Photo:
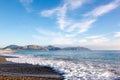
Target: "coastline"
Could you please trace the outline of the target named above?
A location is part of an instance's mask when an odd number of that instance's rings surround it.
[[[120,79],[119,74],[117,68],[113,68],[109,65],[104,63],[99,63],[98,65],[98,62],[83,62],[85,61],[79,62],[69,61],[68,59],[68,61],[52,59],[43,58],[37,57],[27,56],[12,54],[12,53],[10,54],[6,54],[6,53],[2,55],[2,59],[4,56],[8,62],[11,61],[9,62],[14,62],[18,64],[23,64],[23,63],[27,65],[33,64],[31,65],[38,65],[36,66],[40,65],[45,67],[46,66],[50,66],[46,68],[48,68],[52,67],[52,69],[56,70],[54,71],[65,73],[61,75],[64,76],[64,79],[73,79],[71,80],[78,79],[86,79],[90,80],[88,79],[102,80],[106,79],[107,80],[114,80],[118,79],[118,80]],[[46,77],[40,76],[39,75],[33,76],[35,74],[32,74],[32,78],[33,77],[39,78],[43,78],[44,79],[42,80],[46,80]],[[24,75],[20,75],[18,73],[17,76],[31,77],[31,75],[26,75],[23,71]],[[16,74],[12,74],[12,76],[12,77],[16,76]],[[59,80],[64,80],[62,79],[58,78],[56,79]],[[2,76],[6,77],[4,75],[0,75]],[[11,76],[11,75],[7,75],[7,76]],[[12,56],[16,56],[17,57],[15,57]],[[13,58],[12,58],[10,57],[14,57]],[[21,71],[20,69],[19,71]],[[32,73],[34,73],[33,71]],[[48,80],[50,80],[49,78]],[[52,80],[54,80],[53,78]],[[12,65],[13,67],[13,64]]]
[[[0,80],[6,80],[10,79],[11,80],[63,80],[63,79],[62,75],[54,70],[53,69],[53,68],[45,66],[41,66],[35,65],[24,63],[25,64],[21,63],[15,63],[7,61],[6,58],[9,58],[10,56],[5,57],[7,56],[2,57],[4,56],[0,56]]]
[[[10,80],[8,79],[13,80],[61,80],[63,79],[50,78],[46,78],[38,77],[34,77],[30,76],[32,77],[26,76],[18,76],[6,75],[0,75],[0,80]]]
[[[0,54],[5,53],[9,53],[14,51],[15,50],[8,49],[2,50],[4,49],[0,49]]]
[[[6,62],[6,59],[4,58],[0,58],[0,63]]]

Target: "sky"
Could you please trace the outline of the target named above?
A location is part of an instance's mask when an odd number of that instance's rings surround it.
[[[0,0],[0,47],[3,47],[11,44],[22,45],[26,45],[30,44],[41,45],[45,46],[48,45],[52,45],[64,47],[65,46],[81,46],[96,50],[120,50],[120,0]]]

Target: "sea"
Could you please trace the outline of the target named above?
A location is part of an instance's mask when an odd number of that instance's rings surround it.
[[[47,51],[31,50],[20,50],[13,52],[9,54],[3,54],[9,56],[14,56],[18,58],[7,58],[8,62],[9,61],[20,63],[27,63],[35,65],[43,65],[51,67],[55,70],[62,74],[64,78],[64,80],[120,80],[120,51],[118,50],[102,50],[84,51],[74,51],[70,50],[66,51],[62,50],[51,51]]]

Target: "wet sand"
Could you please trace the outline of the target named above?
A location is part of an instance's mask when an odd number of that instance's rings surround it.
[[[7,62],[5,58],[1,58],[0,56],[0,80],[63,80],[63,78],[60,73],[59,73],[54,70],[53,69],[53,68],[45,66],[41,66],[37,65],[27,64],[17,63]]]
[[[2,50],[4,49],[0,49],[0,53],[9,53],[14,51],[10,49]]]
[[[12,76],[4,75],[0,75],[0,80],[61,80],[63,79],[51,78],[46,78],[34,77],[21,76]]]
[[[6,59],[4,58],[0,58],[0,62],[6,62]]]

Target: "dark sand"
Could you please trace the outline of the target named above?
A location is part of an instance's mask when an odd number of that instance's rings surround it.
[[[6,75],[0,75],[0,80],[61,80],[63,79],[55,78],[47,78],[35,77],[22,76],[14,76],[10,75],[12,76]]]
[[[0,58],[0,62],[6,62],[6,59],[4,58]]]
[[[22,64],[17,63],[7,62],[5,58],[0,58],[0,80],[63,80],[63,78],[60,73],[56,72],[56,71],[49,67],[36,65],[26,64],[24,64],[20,63]]]

